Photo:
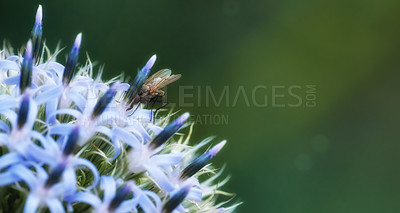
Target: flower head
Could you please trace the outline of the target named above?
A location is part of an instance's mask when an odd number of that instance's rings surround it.
[[[200,175],[214,171],[209,163],[225,144],[225,140],[193,160],[193,156],[204,143],[194,146],[189,143],[189,136],[184,140],[184,134],[176,134],[188,124],[189,113],[184,113],[174,121],[169,122],[171,115],[153,117],[152,109],[142,103],[139,96],[156,59],[156,55],[152,56],[130,84],[126,83],[119,76],[105,83],[101,79],[101,70],[96,78],[93,77],[94,67],[89,59],[82,65],[77,64],[82,40],[82,33],[78,34],[68,56],[65,66],[55,61],[56,54],[46,57],[42,53],[46,47],[42,42],[42,8],[39,4],[30,40],[27,42],[23,58],[18,55],[13,55],[11,49],[0,50],[0,185],[4,197],[26,197],[23,208],[25,213],[35,212],[42,208],[48,208],[50,212],[82,211],[82,204],[88,204],[94,212],[144,212],[157,213],[194,211],[217,212],[234,209],[235,206],[224,208],[225,202],[217,203],[216,196],[219,185],[213,183],[220,173],[208,178],[199,178]],[[9,209],[15,205],[11,199]]]

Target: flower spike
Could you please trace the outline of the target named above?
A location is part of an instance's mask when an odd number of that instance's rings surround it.
[[[33,58],[36,64],[37,62],[38,64],[40,57],[40,53],[42,37],[42,7],[40,4],[37,10],[35,22],[32,32],[33,51]]]
[[[80,44],[81,46],[82,35],[80,32],[76,37],[74,44],[72,48],[68,57],[66,65],[64,69],[63,78],[62,80],[64,85],[68,85],[72,79],[73,76],[75,72],[76,66],[78,60],[79,54]]]
[[[180,129],[189,117],[189,113],[185,113],[182,115],[165,127],[163,131],[159,134],[151,141],[150,146],[151,148],[155,149],[159,147],[163,144],[173,135]]]
[[[181,179],[186,179],[191,177],[201,169],[208,164],[211,159],[221,150],[226,143],[225,139],[224,141],[223,141],[216,145],[205,153],[200,156],[196,159],[188,166],[182,171],[181,175]]]
[[[20,130],[25,124],[28,118],[28,116],[30,104],[29,102],[30,100],[29,94],[25,94],[22,99],[18,113],[17,125]]]
[[[128,105],[133,103],[135,101],[134,100],[142,87],[148,76],[152,67],[154,64],[156,60],[156,55],[153,55],[148,61],[146,64],[139,72],[136,76],[131,85],[126,93],[124,98],[124,102]]]
[[[66,156],[67,156],[73,153],[75,147],[79,139],[79,132],[80,130],[78,124],[71,132],[68,137],[68,139],[64,147],[63,151],[63,155]]]
[[[127,184],[122,187],[122,188],[118,190],[115,196],[111,201],[109,205],[109,209],[111,213],[112,212],[116,210],[120,205],[123,201],[127,199],[129,195],[132,191],[132,182],[128,182]]]
[[[21,69],[20,85],[19,85],[21,93],[22,94],[25,90],[26,89],[31,87],[32,75],[33,64],[32,57],[32,44],[31,40],[29,40],[26,47],[23,63]]]
[[[48,177],[45,184],[46,188],[49,188],[55,184],[59,182],[65,169],[65,165],[63,164],[58,164],[51,172]]]
[[[97,118],[99,116],[104,112],[108,105],[113,99],[117,91],[117,88],[119,84],[119,82],[115,82],[117,83],[114,83],[98,101],[95,106],[91,115],[93,119]]]
[[[182,203],[189,193],[190,190],[192,186],[189,184],[188,184],[175,193],[164,205],[162,211],[162,213],[170,213],[174,211],[178,206],[178,205]]]

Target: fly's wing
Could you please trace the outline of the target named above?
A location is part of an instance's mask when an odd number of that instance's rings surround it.
[[[163,69],[150,76],[146,81],[146,83],[150,83],[154,81],[157,78],[168,78],[171,74],[171,70],[169,69]]]
[[[161,81],[157,82],[156,86],[154,86],[158,89],[160,89],[176,81],[181,78],[181,74],[177,74],[177,75],[168,76],[167,78],[163,78]]]

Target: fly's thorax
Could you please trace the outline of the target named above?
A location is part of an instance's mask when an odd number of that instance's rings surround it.
[[[151,84],[147,83],[145,83],[142,87],[140,91],[141,94],[148,94],[150,92]]]
[[[140,97],[140,102],[144,104],[148,104],[152,99],[154,96],[152,95],[146,94]]]

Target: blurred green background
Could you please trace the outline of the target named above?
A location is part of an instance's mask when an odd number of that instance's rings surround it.
[[[219,0],[199,1],[131,0],[7,1],[1,0],[0,5],[0,39],[7,39],[15,47],[21,47],[28,39],[38,3],[44,6],[44,35],[50,48],[54,49],[60,40],[62,47],[70,48],[77,33],[83,32],[83,48],[93,60],[105,65],[104,77],[108,79],[117,74],[123,72],[132,77],[151,55],[156,53],[159,57],[154,70],[167,67],[184,77],[169,87],[168,98],[171,103],[185,102],[194,105],[184,107],[178,104],[175,108],[191,112],[197,122],[192,142],[197,142],[210,135],[217,135],[217,140],[228,139],[228,145],[216,159],[215,163],[220,166],[227,164],[225,174],[232,174],[231,180],[223,189],[237,194],[235,199],[244,202],[237,212],[280,212],[284,213],[301,212],[308,213],[353,212],[400,212],[400,149],[398,124],[400,120],[400,52],[400,1],[396,0],[343,0],[329,1],[307,0]],[[229,99],[218,106],[207,95],[207,87],[219,98],[227,86]],[[316,92],[311,97],[306,85],[315,85]],[[309,99],[315,97],[316,107],[307,106]],[[185,98],[178,86],[186,86],[185,94],[190,96]],[[289,89],[294,86],[298,99],[291,95]],[[268,106],[259,106],[266,96],[268,101]],[[217,121],[223,116],[229,120],[225,124]],[[279,107],[273,104],[274,96],[276,102],[284,106]],[[205,116],[211,116],[213,122],[207,121]],[[253,89],[261,87],[253,95]]]

